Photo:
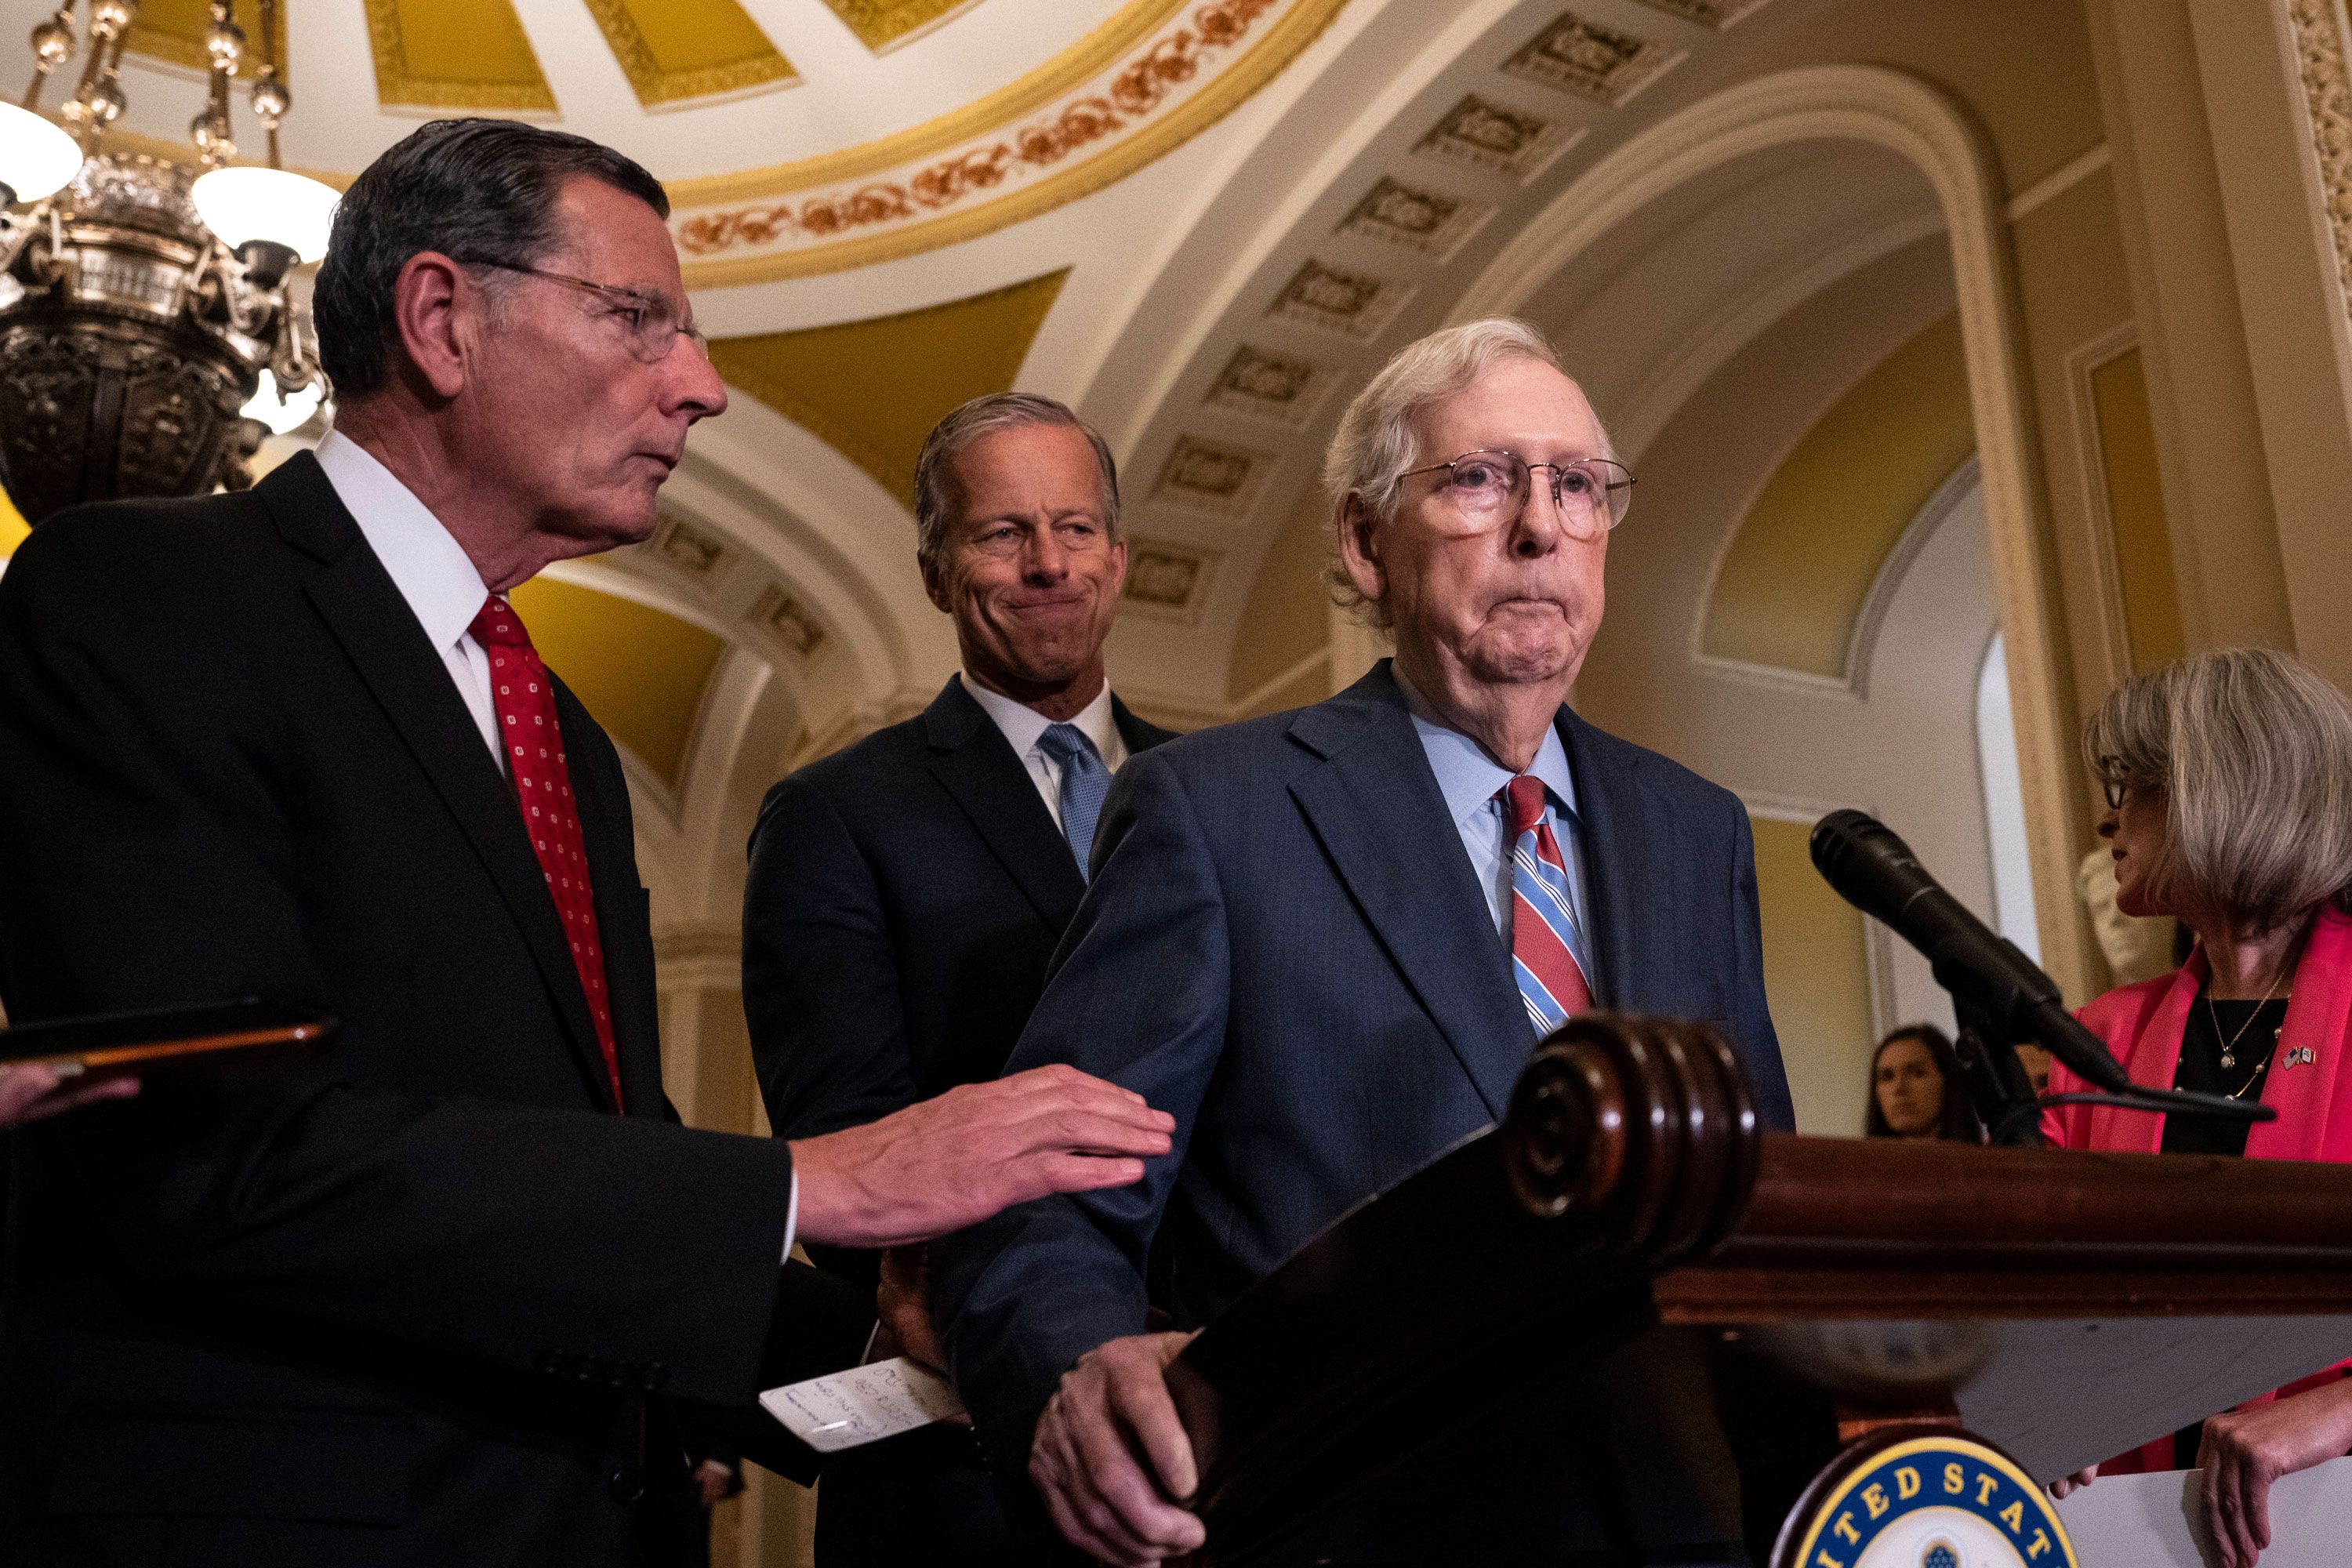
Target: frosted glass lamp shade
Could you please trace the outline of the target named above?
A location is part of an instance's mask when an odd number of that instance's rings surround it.
[[[300,262],[314,261],[324,255],[339,193],[320,182],[287,171],[260,167],[235,166],[213,170],[195,180],[190,194],[202,219],[232,252],[256,240],[274,243],[294,252]]]
[[[16,202],[29,203],[47,198],[71,180],[82,163],[82,151],[69,134],[39,115],[0,100],[0,184],[11,190]]]
[[[262,422],[273,434],[285,435],[304,425],[319,408],[324,394],[321,382],[316,375],[302,388],[282,395],[270,371],[265,368],[260,372],[257,391],[239,410],[242,416]]]

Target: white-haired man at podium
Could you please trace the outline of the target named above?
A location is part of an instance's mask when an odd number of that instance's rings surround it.
[[[1029,1474],[1065,1538],[1112,1563],[1151,1563],[1201,1546],[1202,1522],[1180,1505],[1199,1479],[1161,1373],[1188,1336],[1144,1332],[1148,1308],[1195,1330],[1336,1217],[1499,1117],[1538,1038],[1591,1005],[1709,1020],[1734,1044],[1766,1127],[1790,1125],[1790,1100],[1763,990],[1751,840],[1745,812],[1730,793],[1580,720],[1564,702],[1601,617],[1607,539],[1630,503],[1633,482],[1580,391],[1538,332],[1517,321],[1485,321],[1435,333],[1401,352],[1346,412],[1328,457],[1338,585],[1394,636],[1397,653],[1341,694],[1307,709],[1181,738],[1129,761],[1112,790],[1095,846],[1093,881],[1009,1069],[1066,1062],[1138,1091],[1178,1118],[1177,1157],[1150,1161],[1145,1183],[1108,1201],[1055,1200],[1023,1205],[952,1240],[941,1263],[939,1301],[958,1379],[1003,1478]],[[1416,1482],[1461,1506],[1426,1552],[1375,1498],[1339,1528],[1330,1553],[1349,1561],[1524,1554],[1526,1560],[1745,1562],[1721,1436],[1680,1415],[1684,1370],[1635,1346],[1612,1362],[1613,1395],[1574,1379],[1543,1417],[1556,1428],[1462,1449],[1462,1473]]]

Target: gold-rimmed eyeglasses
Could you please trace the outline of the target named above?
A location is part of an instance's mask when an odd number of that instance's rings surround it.
[[[1634,478],[1624,466],[1608,458],[1580,458],[1560,463],[1530,463],[1508,449],[1478,449],[1443,462],[1408,470],[1401,478],[1442,471],[1447,475],[1438,493],[1467,522],[1485,530],[1516,520],[1531,499],[1534,469],[1548,470],[1553,508],[1564,530],[1577,539],[1593,539],[1622,522],[1629,508]]]
[[[562,284],[595,294],[610,302],[628,331],[633,353],[644,363],[657,363],[667,356],[678,337],[688,338],[707,359],[709,353],[708,339],[698,326],[681,319],[678,307],[665,298],[625,287],[603,283],[544,268],[491,259],[461,258],[461,265],[487,267]]]

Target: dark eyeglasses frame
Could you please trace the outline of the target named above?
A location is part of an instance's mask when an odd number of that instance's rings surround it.
[[[1630,509],[1630,493],[1621,509],[1617,498],[1621,492],[1629,492],[1637,481],[1628,468],[1613,459],[1594,458],[1574,459],[1566,464],[1532,463],[1507,448],[1477,448],[1440,463],[1405,470],[1401,479],[1443,470],[1452,475],[1456,464],[1475,458],[1507,457],[1518,463],[1532,478],[1537,469],[1549,470],[1549,489],[1556,513],[1562,510],[1561,484],[1564,473],[1570,468],[1588,467],[1612,471],[1623,478],[1616,479],[1602,479],[1602,508],[1607,520],[1599,531],[1604,534],[1620,524]]]
[[[622,306],[643,313],[667,309],[667,302],[633,289],[599,282],[541,268],[485,258],[457,258],[462,265],[486,267],[556,282],[593,293]],[[673,325],[671,342],[651,353],[649,363],[657,363],[667,355],[677,337],[687,337],[707,359],[709,355],[709,340],[698,326],[682,321]],[[642,325],[630,329],[645,342]]]
[[[2107,754],[2097,759],[2096,765],[2105,804],[2110,810],[2119,810],[2131,785],[2126,776],[2122,759]]]

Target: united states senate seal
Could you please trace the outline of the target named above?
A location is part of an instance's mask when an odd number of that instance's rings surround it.
[[[2048,1496],[2014,1461],[1996,1447],[1953,1427],[1914,1426],[1881,1430],[1849,1446],[1811,1484],[1784,1523],[1772,1560],[1775,1568],[2080,1568],[2073,1549]]]

